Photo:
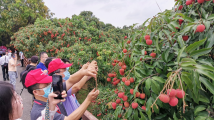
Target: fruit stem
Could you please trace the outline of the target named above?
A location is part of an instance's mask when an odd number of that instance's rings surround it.
[[[184,96],[183,99],[183,113],[185,113],[185,107],[187,106],[184,100]],[[180,84],[183,92],[182,82],[179,74],[178,73],[178,77],[180,81]],[[182,95],[183,97],[183,93],[182,91]]]
[[[167,87],[169,85],[173,78],[176,79],[174,77],[180,74],[177,74],[183,69],[181,68],[177,70],[171,74],[167,80],[167,82],[164,86],[162,90],[154,102],[151,106],[151,107],[153,111],[153,106],[156,105],[156,101],[157,101],[159,97]],[[172,85],[171,88],[173,87]],[[174,74],[173,75],[173,73],[174,73]]]

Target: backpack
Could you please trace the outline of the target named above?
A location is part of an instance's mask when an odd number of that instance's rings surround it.
[[[21,77],[20,82],[22,82],[23,88],[27,88],[25,85],[25,79],[27,75],[27,73],[31,71],[31,70],[35,70],[37,68],[33,66],[29,66],[31,67],[27,67],[26,70],[22,71],[20,74],[20,79]]]

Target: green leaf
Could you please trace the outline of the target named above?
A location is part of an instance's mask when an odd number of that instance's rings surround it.
[[[189,17],[185,16],[184,19],[186,21],[190,22],[194,22],[194,19],[193,19]]]
[[[189,76],[186,76],[186,75],[182,73],[181,77],[182,81],[183,81],[187,84],[188,88],[192,89],[193,87],[192,81],[187,77]]]
[[[163,78],[156,76],[155,76],[151,78],[162,83],[165,83],[165,80]]]
[[[199,79],[206,87],[214,96],[214,85],[207,79],[203,77],[200,77]]]
[[[200,95],[199,97],[199,101],[206,103],[210,103],[209,99],[207,97]]]
[[[154,93],[158,94],[160,92],[160,88],[159,84],[155,81],[152,81],[151,88]]]
[[[133,108],[129,107],[128,111],[125,116],[125,118],[131,117],[130,116],[132,113],[132,109]]]
[[[177,63],[181,62],[180,61],[181,54],[182,54],[186,47],[185,45],[183,48],[179,50],[178,56],[177,59]]]
[[[139,112],[141,117],[141,119],[139,120],[147,120],[147,119],[143,113],[141,112]]]
[[[196,65],[196,64],[195,60],[194,60],[190,58],[183,58],[181,61],[181,66],[185,66]]]
[[[198,57],[209,53],[212,49],[213,48],[205,48],[203,49],[197,50],[190,53],[190,56],[193,57]]]
[[[197,69],[201,69],[213,71],[214,73],[214,67],[207,65],[197,65],[199,64],[195,65],[195,67],[197,67]]]
[[[203,70],[199,69],[197,69],[198,73],[202,74],[208,77],[213,80],[214,80],[214,74],[208,71]]]
[[[163,18],[168,24],[170,21],[166,15],[163,15]]]
[[[178,119],[175,113],[173,115],[174,120],[178,120]]]
[[[194,119],[196,120],[206,120],[207,117],[201,116],[199,116]]]
[[[211,34],[213,35],[209,38],[208,38],[205,48],[211,48],[214,44],[214,34]],[[212,33],[214,32],[212,31],[208,31]]]
[[[178,22],[174,21],[169,23],[175,27],[179,27],[180,29],[180,26]]]
[[[134,110],[134,119],[137,119],[135,120],[139,119],[138,114],[138,110]]]
[[[200,105],[196,107],[194,111],[194,115],[197,115],[197,113],[206,109],[206,106],[204,105]]]
[[[146,89],[148,89],[149,90],[151,86],[152,79],[148,78],[145,82],[146,86],[145,84]]]
[[[207,31],[210,27],[210,21],[206,21],[205,23],[204,21],[204,24],[206,28]]]
[[[187,53],[191,53],[192,52],[201,45],[204,44],[205,40],[206,42],[206,37],[205,39],[195,42],[187,47],[186,50]]]
[[[186,45],[185,44],[181,35],[177,37],[179,38],[177,39],[178,41],[178,45],[179,43],[180,48],[182,48]]]
[[[168,30],[163,30],[163,31],[166,35],[169,40],[172,40],[170,33]]]
[[[210,15],[207,19],[207,20],[211,20],[214,19],[214,14]]]

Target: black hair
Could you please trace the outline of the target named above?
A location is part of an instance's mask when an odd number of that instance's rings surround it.
[[[60,73],[60,69],[56,69],[58,70],[52,72],[52,73],[49,74],[49,76],[52,76],[56,73]]]
[[[45,52],[41,52],[40,55],[40,60],[43,54],[48,54]]]
[[[46,59],[45,63],[45,67],[48,68],[49,63],[56,57],[50,57]]]
[[[3,52],[2,55],[5,55],[5,52]]]
[[[30,94],[34,95],[33,92],[33,90],[39,89],[39,84],[35,84],[30,86],[27,88],[27,89]]]
[[[12,53],[11,56],[13,57],[15,54],[16,53]]]
[[[69,62],[69,63],[71,62],[67,59],[63,58],[64,59],[61,59],[64,63]]]
[[[13,118],[13,111],[12,102],[14,98],[15,100],[14,91],[12,84],[6,82],[0,81],[0,118],[3,120],[11,120],[9,119]]]

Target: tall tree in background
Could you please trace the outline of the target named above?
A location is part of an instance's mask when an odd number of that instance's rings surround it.
[[[53,16],[53,12],[52,14],[46,5],[45,7],[43,0],[1,0],[0,3],[0,45],[6,45],[10,43],[10,38],[13,34],[14,33],[18,31],[20,27],[23,27],[34,23],[37,18],[44,19],[48,19],[52,17]]]

